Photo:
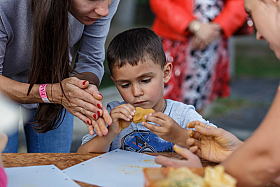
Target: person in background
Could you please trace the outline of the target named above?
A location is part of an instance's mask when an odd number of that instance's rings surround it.
[[[0,91],[9,98],[21,104],[30,114],[29,118],[22,120],[29,122],[24,127],[27,143],[27,152],[70,152],[73,129],[73,114],[85,123],[92,135],[94,126],[98,126],[96,119],[105,120],[107,124],[111,123],[108,112],[101,102],[102,96],[98,90],[104,71],[103,62],[105,58],[104,44],[110,27],[111,20],[117,9],[119,0],[103,0],[97,1],[75,0],[0,0]],[[17,132],[9,135],[8,142],[4,152],[17,152]],[[107,133],[107,129],[101,129],[100,134]]]
[[[190,122],[197,120],[208,126],[215,126],[202,118],[203,117],[196,112],[194,107],[183,103],[163,98],[164,83],[168,82],[170,78],[172,69],[172,63],[167,63],[161,41],[153,31],[147,28],[135,28],[123,32],[117,35],[111,42],[107,50],[107,61],[112,77],[111,77],[124,101],[123,102],[115,101],[110,102],[107,108],[113,121],[112,125],[108,127],[109,131],[108,135],[102,137],[88,134],[83,137],[82,143],[77,152],[82,153],[111,151],[115,149],[120,149],[137,152],[174,152],[173,148],[173,144],[177,144],[183,146],[188,138],[193,135],[192,131],[185,126]],[[136,107],[140,107],[146,109],[152,109],[156,112],[148,115],[145,118],[148,122],[132,122]]]
[[[155,19],[153,23],[152,28],[155,32],[161,38],[168,62],[173,63],[173,69],[170,81],[165,85],[164,98],[167,98],[183,102],[194,106],[202,114],[203,109],[213,102],[218,97],[227,97],[230,93],[230,88],[229,84],[230,78],[230,68],[229,39],[236,30],[245,22],[247,14],[244,10],[244,5],[243,0],[150,0],[150,5],[151,9],[155,15]]]
[[[4,165],[2,160],[2,156],[0,153],[0,186],[2,187],[6,187],[8,183],[8,179],[4,169]],[[4,150],[8,140],[8,138],[6,134],[2,132],[0,132],[0,150],[1,154],[3,150]]]
[[[2,187],[6,187],[8,182],[7,176],[4,169],[4,165],[2,159],[2,151],[4,150],[8,140],[8,139],[7,135],[2,131],[11,132],[13,132],[16,128],[15,122],[19,120],[18,109],[18,107],[11,101],[0,92],[0,104],[1,102],[0,109],[0,186]]]
[[[204,125],[194,122],[191,126],[195,127],[196,130],[203,135],[200,143],[193,139],[187,140],[187,144],[192,146],[193,151],[198,155],[207,159],[216,159],[224,167],[226,172],[238,180],[237,186],[244,186],[248,187],[263,186],[269,182],[273,182],[278,185],[280,185],[280,161],[279,157],[280,153],[280,149],[279,145],[280,139],[280,124],[279,120],[280,102],[280,86],[279,86],[270,108],[260,125],[252,135],[243,143],[226,131],[219,129],[204,128]],[[252,17],[257,31],[256,36],[257,40],[266,40],[270,47],[274,52],[277,58],[280,59],[280,8],[280,0],[244,0],[246,10]],[[193,154],[189,150],[179,148],[179,153],[188,160],[184,161],[171,159],[163,157],[157,157],[156,162],[165,166],[185,166],[200,167],[201,164],[197,156]],[[217,152],[224,153],[226,148],[232,153],[222,156],[219,158],[215,156]],[[212,154],[213,149],[219,150]],[[209,153],[209,147],[212,147]]]

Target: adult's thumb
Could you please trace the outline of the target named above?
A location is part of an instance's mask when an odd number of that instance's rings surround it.
[[[207,136],[218,136],[219,132],[219,129],[215,127],[210,126],[206,126],[204,127],[199,125],[195,127],[195,130],[202,135]]]
[[[188,159],[194,156],[195,156],[192,152],[185,148],[183,148],[175,144],[173,147],[174,151],[186,159]]]

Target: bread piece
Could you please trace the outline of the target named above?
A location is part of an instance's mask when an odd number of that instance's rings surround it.
[[[146,121],[144,117],[146,116],[144,115],[149,115],[150,113],[154,113],[156,112],[152,109],[144,109],[140,107],[136,107],[136,111],[134,116],[133,118],[133,122],[135,123],[139,123],[143,121],[145,122]]]

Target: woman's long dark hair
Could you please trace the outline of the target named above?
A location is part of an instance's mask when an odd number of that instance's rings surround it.
[[[29,85],[28,95],[35,84],[56,83],[60,83],[60,86],[65,97],[65,95],[61,83],[62,80],[69,77],[69,73],[73,71],[69,63],[69,40],[68,17],[68,12],[70,5],[70,0],[31,0],[31,3],[33,15],[33,49],[29,74]],[[35,122],[34,129],[38,132],[43,133],[58,128],[61,122],[64,117],[63,112],[64,107],[60,104],[48,104],[40,103],[37,110],[34,118]]]

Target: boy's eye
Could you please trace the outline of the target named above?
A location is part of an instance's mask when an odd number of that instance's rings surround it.
[[[119,85],[123,88],[125,88],[129,87],[129,84],[128,83],[126,84]]]
[[[146,83],[147,83],[151,81],[151,78],[147,78],[149,79],[144,79],[140,81]]]

